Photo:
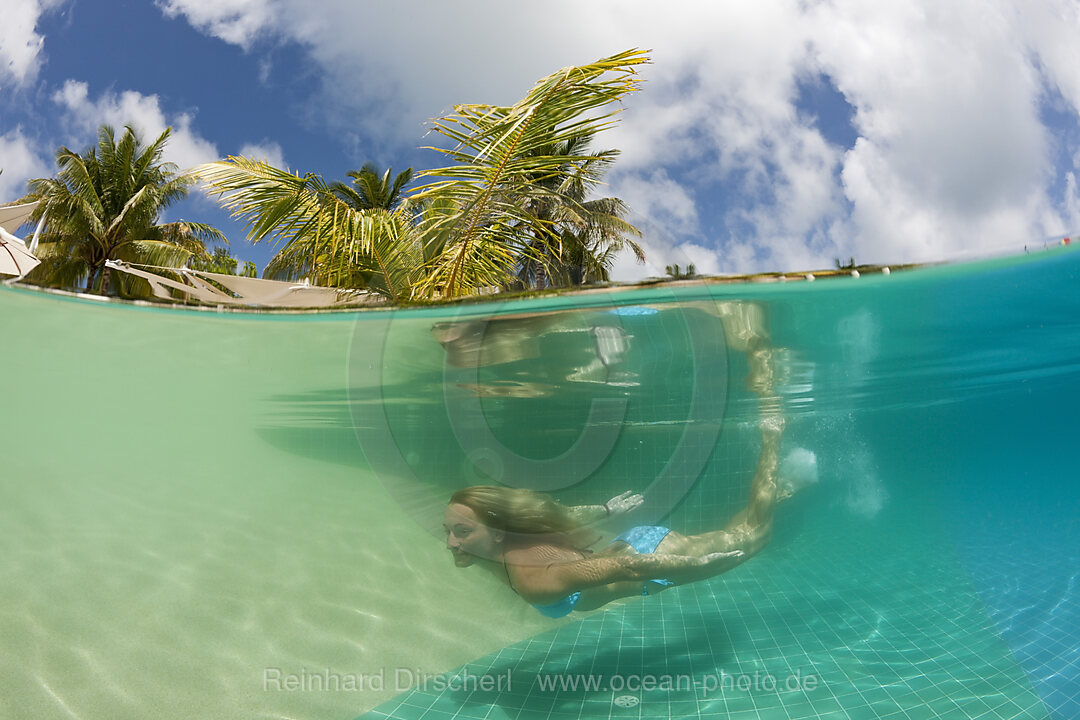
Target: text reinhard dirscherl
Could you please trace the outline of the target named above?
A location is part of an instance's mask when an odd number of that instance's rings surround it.
[[[476,674],[465,670],[456,674],[433,674],[410,668],[394,668],[391,673],[383,669],[368,673],[335,672],[329,669],[314,671],[302,669],[298,672],[286,672],[279,668],[264,668],[263,691],[310,692],[354,692],[391,690],[399,693],[416,689],[434,691],[465,691],[506,692],[512,689],[511,668],[500,674]]]
[[[536,673],[515,678],[510,669],[496,673],[475,674],[466,669],[453,674],[433,674],[410,668],[381,669],[370,673],[335,672],[331,670],[287,672],[280,668],[264,668],[263,691],[270,692],[337,692],[392,691],[398,693],[414,690],[442,692],[510,692],[515,684],[526,685],[541,693],[627,691],[694,692],[707,696],[713,693],[778,693],[815,690],[820,684],[817,676],[796,671],[790,675],[779,677],[766,672],[732,674],[722,671],[697,677],[686,674],[609,674]]]

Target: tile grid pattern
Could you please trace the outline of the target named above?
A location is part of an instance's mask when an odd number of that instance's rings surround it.
[[[477,690],[412,691],[368,713],[363,717],[420,720],[529,720],[542,717],[569,718],[721,717],[736,719],[882,718],[919,720],[924,717],[1047,719],[1047,710],[952,558],[932,554],[933,541],[900,554],[878,536],[849,531],[771,550],[724,577],[623,604],[511,646],[467,666],[457,673],[512,675],[512,687],[496,693]],[[647,676],[655,678],[653,687],[638,687]],[[587,677],[598,685],[588,690],[582,684]]]
[[[981,542],[961,548],[968,559],[968,567],[979,596],[1021,665],[1029,675],[1055,720],[1070,720],[1080,713],[1080,580],[1076,568],[1080,567],[1080,558],[1066,548],[1075,547],[1075,538],[1062,546],[1056,536],[1051,543],[1027,536],[1026,541],[1040,547],[1060,547],[1057,552],[1041,556],[1017,556],[1015,543],[1001,542],[1001,538],[983,537]],[[1039,588],[1038,594],[1030,592],[1028,588]]]

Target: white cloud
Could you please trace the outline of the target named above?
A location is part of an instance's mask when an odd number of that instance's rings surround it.
[[[645,231],[645,237],[638,239],[646,254],[646,261],[640,264],[631,251],[625,250],[617,255],[610,273],[613,280],[627,282],[642,280],[648,278],[661,278],[667,276],[666,267],[677,264],[684,271],[692,264],[699,275],[712,275],[726,272],[722,260],[715,250],[692,242],[680,242],[672,236],[666,234],[662,227],[645,223],[638,226]]]
[[[19,127],[0,136],[0,169],[4,170],[0,176],[0,203],[12,202],[27,192],[26,180],[36,177],[44,177],[49,175],[49,165],[37,151],[32,140],[26,137]]]
[[[220,154],[213,143],[199,135],[192,127],[193,117],[185,112],[167,119],[156,95],[144,95],[135,91],[125,91],[120,93],[106,92],[96,99],[90,99],[88,84],[69,79],[53,96],[53,100],[67,111],[66,121],[74,131],[87,138],[93,138],[98,127],[103,124],[111,125],[118,131],[124,126],[130,125],[140,133],[144,142],[151,142],[168,127],[174,128],[164,154],[165,161],[176,163],[182,171],[200,163],[220,159]]]
[[[42,14],[59,4],[58,0],[0,0],[0,15],[3,19],[0,23],[0,89],[9,82],[17,87],[26,86],[36,78],[41,62],[45,38],[37,32],[37,24]]]
[[[636,257],[629,251],[624,251],[618,254],[610,270],[610,276],[614,281],[630,282],[652,277],[663,277],[665,273],[664,266],[677,261],[683,267],[686,263],[684,255],[675,250],[672,245],[660,239],[657,235],[646,233],[646,237],[638,240],[646,255],[646,260],[644,264],[637,262]]]
[[[415,143],[423,121],[457,102],[512,102],[538,78],[562,65],[587,61],[630,47],[650,47],[655,64],[643,70],[644,90],[627,101],[622,124],[599,142],[624,150],[611,186],[646,218],[646,244],[662,255],[693,247],[698,268],[714,265],[727,272],[830,266],[834,257],[890,262],[941,259],[1010,244],[1016,248],[1077,221],[1076,168],[1063,168],[1039,111],[1049,86],[1075,111],[1080,107],[1080,8],[1067,0],[966,0],[868,4],[859,0],[806,3],[798,0],[722,1],[661,6],[653,2],[516,4],[500,2],[426,3],[415,0],[376,4],[326,0],[315,13],[303,0],[166,0],[161,7],[210,34],[247,49],[260,33],[300,43],[323,72],[322,98],[311,103],[344,136],[355,133],[400,146]],[[858,141],[851,148],[830,143],[819,122],[797,108],[800,84],[824,76],[852,106]],[[729,229],[726,237],[706,237],[703,227],[720,212]],[[1065,192],[1050,196],[1055,183],[1065,184]]]
[[[611,180],[610,193],[626,202],[636,215],[652,223],[664,225],[670,233],[691,234],[699,233],[699,220],[695,201],[687,189],[670,178],[663,168],[650,171],[614,174]]]
[[[1019,243],[1042,232],[1040,216],[1049,202],[1045,195],[1051,169],[1047,133],[1038,116],[1042,82],[1025,46],[1012,28],[1004,3],[973,2],[929,3],[921,7],[893,4],[871,6],[844,0],[819,8],[820,36],[816,43],[822,65],[857,111],[855,122],[861,138],[844,158],[843,183],[848,198],[853,204],[851,246],[857,260],[928,260],[1007,242]]]
[[[1080,229],[1080,188],[1078,188],[1076,173],[1070,172],[1066,176],[1066,186],[1064,199],[1065,215],[1065,224],[1052,234],[1065,234],[1074,233]]]
[[[249,143],[241,147],[237,154],[239,156],[266,162],[275,167],[283,169],[287,169],[282,148],[277,142],[269,141],[262,141],[264,142],[255,144]]]
[[[1049,81],[1055,86],[1074,108],[1080,108],[1080,45],[1075,41],[1080,34],[1080,6],[1071,0],[1044,0],[1010,7],[1006,9],[1006,21],[1019,32],[1030,52],[1036,55]]]
[[[722,270],[720,263],[714,250],[692,243],[684,243],[678,247],[678,252],[686,257],[686,263],[679,263],[681,270],[686,271],[693,265],[695,272],[701,275],[711,275],[720,274]]]
[[[159,0],[157,4],[166,16],[173,18],[183,15],[193,27],[207,34],[247,49],[260,34],[271,27],[274,17],[273,4],[268,0]]]

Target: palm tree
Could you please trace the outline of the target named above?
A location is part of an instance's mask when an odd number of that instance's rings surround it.
[[[665,271],[667,275],[676,280],[692,278],[696,276],[696,266],[692,263],[688,264],[685,271],[681,270],[679,264],[675,264],[665,266]]]
[[[382,254],[375,255],[346,249],[345,245],[333,242],[332,232],[316,231],[289,239],[264,269],[263,277],[281,280],[297,280],[308,278],[319,284],[363,289],[397,295],[398,290],[407,290],[410,278],[401,279],[402,288],[387,285],[386,277],[395,273],[391,270],[380,270],[388,255],[394,255],[385,247]],[[262,176],[262,182],[282,183],[296,192],[329,193],[351,210],[373,216],[383,212],[389,218],[404,200],[403,189],[414,173],[411,167],[394,176],[390,167],[381,176],[375,163],[366,163],[361,170],[347,173],[353,180],[352,187],[337,181],[323,187],[321,178],[312,174],[303,178],[278,172],[269,166],[234,158],[234,163],[247,169],[250,177]],[[289,194],[274,201],[278,205],[291,203],[294,199]],[[398,228],[390,233],[395,238],[401,232]],[[329,202],[329,198],[322,198],[322,202]],[[414,259],[411,265],[420,265]]]
[[[320,283],[334,283],[354,288],[373,290],[386,290],[383,275],[375,269],[379,264],[379,258],[361,255],[348,257],[348,268],[333,272],[330,267],[342,264],[342,259],[335,256],[335,247],[301,241],[288,245],[270,261],[264,271],[264,277],[282,280],[298,280],[302,278],[311,278]],[[412,177],[414,169],[410,168],[392,177],[392,167],[380,175],[375,163],[366,163],[361,170],[347,173],[353,179],[352,186],[339,182],[329,184],[329,191],[351,209],[360,212],[382,210],[392,213],[404,200],[403,189]]]
[[[552,232],[537,234],[533,242],[534,253],[525,258],[518,270],[518,279],[525,284],[543,288],[550,282],[553,286],[568,286],[608,280],[610,267],[618,253],[628,246],[640,262],[644,262],[644,252],[640,245],[627,236],[641,237],[640,231],[622,218],[628,213],[627,205],[617,198],[588,198],[618,155],[618,149],[592,153],[587,152],[593,136],[582,134],[539,149],[539,153],[555,157],[562,156],[566,161],[565,173],[557,184],[547,178],[538,178],[536,183],[551,190],[548,195],[532,198],[530,209]]]
[[[264,277],[283,279],[307,278],[319,285],[348,288],[365,287],[395,300],[408,299],[416,271],[422,263],[410,217],[403,204],[392,211],[375,208],[359,211],[344,203],[319,175],[311,173],[301,176],[263,162],[241,157],[232,157],[227,160],[201,165],[193,171],[207,183],[210,193],[220,197],[222,205],[246,222],[249,237],[254,243],[271,237],[281,248],[264,270]]]
[[[297,175],[240,157],[204,165],[195,170],[233,214],[246,220],[251,240],[274,239],[293,263],[305,263],[319,283],[346,287],[356,280],[357,267],[371,274],[371,284],[393,300],[457,297],[507,285],[523,262],[538,259],[537,238],[559,239],[556,224],[530,210],[537,200],[548,197],[575,173],[590,173],[595,165],[567,163],[567,158],[543,150],[578,136],[592,136],[615,122],[612,105],[637,87],[636,66],[648,61],[644,53],[633,49],[588,65],[565,68],[543,79],[514,106],[458,105],[453,113],[433,122],[433,130],[451,142],[451,148],[433,148],[451,161],[448,165],[417,174],[428,181],[391,208],[355,209],[316,174]]]
[[[98,132],[98,143],[80,154],[62,146],[56,153],[57,177],[31,179],[29,200],[41,200],[31,220],[46,219],[38,250],[43,263],[30,274],[29,281],[46,285],[70,288],[81,287],[105,295],[111,290],[107,260],[121,260],[133,263],[177,267],[191,257],[207,258],[206,241],[228,242],[218,230],[208,225],[183,221],[160,224],[162,211],[186,196],[195,179],[178,173],[175,164],[160,161],[172,128],[167,128],[153,143],[144,147],[136,131],[129,125],[117,142],[113,128],[103,125]],[[135,283],[122,279],[119,290],[125,294],[132,291]]]
[[[344,202],[355,210],[366,210],[377,208],[392,210],[404,199],[403,190],[413,175],[413,168],[408,168],[391,179],[392,168],[388,168],[383,174],[379,175],[377,166],[373,163],[365,163],[360,171],[351,171],[346,174],[353,178],[352,187],[338,181],[331,185],[331,191]]]

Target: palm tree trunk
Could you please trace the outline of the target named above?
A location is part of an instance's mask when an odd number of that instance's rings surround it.
[[[88,278],[85,291],[89,294],[105,295],[107,291],[110,278],[110,271],[108,267],[103,264],[102,265],[92,266],[90,274]]]
[[[95,265],[91,265],[84,290],[88,294],[93,293],[98,284],[98,280],[101,268]]]
[[[551,260],[552,255],[550,246],[544,241],[542,248],[541,257],[536,272],[536,289],[540,290],[545,289],[548,285],[548,264]]]

